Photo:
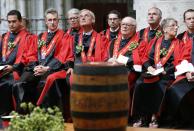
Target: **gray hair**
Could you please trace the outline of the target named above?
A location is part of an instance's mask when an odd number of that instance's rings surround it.
[[[87,9],[83,9],[80,11],[80,15],[83,11],[87,11],[89,13],[93,20],[92,21],[93,25],[95,22],[95,16],[93,12]]]
[[[80,10],[76,8],[74,8],[70,9],[67,13],[67,17],[69,17],[70,14],[74,14],[79,15]]]
[[[157,10],[160,17],[161,19],[162,17],[162,11],[157,7],[152,7],[147,10],[149,11],[151,9],[156,9]]]
[[[50,8],[46,10],[45,13],[45,17],[49,14],[57,14],[57,18],[58,16],[58,11],[57,10],[53,8]]]
[[[179,22],[175,19],[173,18],[165,18],[167,19],[163,19],[161,23],[161,27],[163,32],[164,28],[168,27],[171,20],[172,21],[173,21],[177,23]]]
[[[135,19],[129,16],[124,17],[121,21],[121,22],[125,19],[129,19],[135,27],[136,25],[137,27],[137,23]]]

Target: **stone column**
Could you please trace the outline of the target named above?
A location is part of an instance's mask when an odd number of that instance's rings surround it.
[[[56,0],[55,5],[56,10],[57,9],[60,19],[59,24],[59,28],[64,29],[64,22],[65,24],[64,17],[64,13],[63,12],[65,11],[62,11],[66,9],[63,8],[63,0]]]
[[[1,10],[0,8],[1,12],[0,10],[1,15],[0,13],[1,17],[0,32],[0,34],[2,34],[8,31],[8,27],[7,23],[6,19],[7,21],[7,14],[10,10],[15,9],[16,9],[16,1],[14,0],[0,0]]]
[[[154,6],[159,8],[161,9],[163,14],[163,18],[171,17],[176,19],[177,20],[180,27],[179,29],[179,33],[185,30],[186,28],[183,21],[183,15],[184,11],[190,8],[194,9],[194,0],[143,0],[143,3],[142,0],[134,0],[133,7],[135,11],[136,9],[136,19],[138,23],[138,30],[147,26],[148,26],[147,21],[147,12],[149,8]]]
[[[17,6],[18,4],[18,9],[21,13],[22,17],[27,17],[26,14],[26,1],[24,0],[18,0]]]
[[[45,6],[44,0],[32,0],[30,4],[31,10],[30,8],[31,12],[31,16],[30,14],[32,21],[31,19],[32,24],[31,22],[32,27],[32,31],[33,33],[38,34],[46,30],[45,26],[44,17],[44,4]]]
[[[65,0],[64,7],[64,18],[66,18],[66,14],[69,9],[73,8],[73,1],[71,0]],[[65,23],[64,28],[67,29],[68,27],[67,21],[65,21]]]

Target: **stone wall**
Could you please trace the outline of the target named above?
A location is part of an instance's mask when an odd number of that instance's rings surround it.
[[[63,30],[66,26],[65,16],[65,12],[72,7],[72,0],[0,0],[0,14],[1,18],[0,31],[0,35],[8,30],[7,21],[7,14],[10,10],[15,9],[16,9],[20,11],[22,16],[28,18],[30,21],[31,22],[30,27],[30,31],[33,33],[39,34],[41,32],[46,30],[44,19],[44,13],[46,9],[51,8],[56,8],[58,11],[61,18],[60,23],[60,28],[63,28]]]
[[[178,20],[180,28],[179,27],[179,32],[181,32],[185,30],[186,28],[183,21],[183,15],[184,11],[190,8],[193,8],[194,10],[194,0],[134,0],[133,7],[136,12],[136,19],[138,22],[138,30],[147,26],[148,26],[147,21],[147,10],[151,7],[155,6],[161,9],[163,14],[163,18],[171,17],[176,19],[177,20]]]

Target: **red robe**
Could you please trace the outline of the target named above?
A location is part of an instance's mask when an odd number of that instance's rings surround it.
[[[107,48],[109,43],[107,39],[103,36],[100,34],[99,34],[95,31],[92,32],[92,37],[90,43],[88,52],[82,51],[81,54],[81,58],[83,63],[88,62],[99,62],[106,61],[108,58],[108,53]],[[79,43],[77,44],[82,44],[82,32],[79,36]],[[94,48],[95,46],[95,53],[93,53]]]
[[[174,38],[172,42],[177,43],[175,47],[174,48],[174,60],[173,65],[175,66],[179,63],[180,59],[180,52],[182,49],[183,44],[182,41],[181,41],[176,38]],[[146,51],[143,57],[142,62],[145,63],[149,60],[149,55],[151,50],[153,46],[153,44],[154,46],[159,39],[161,41],[163,38],[163,36],[159,38],[153,38],[155,39],[151,40],[149,44],[147,44],[146,49]],[[150,80],[145,79],[146,82],[150,82],[157,81],[158,79],[157,75],[156,77],[153,77],[153,79],[148,79]]]
[[[19,79],[23,69],[24,61],[24,55],[25,49],[24,47],[30,43],[28,40],[29,36],[29,32],[25,31],[27,30],[22,29],[16,36],[16,37],[14,41],[15,47],[10,49],[6,49],[8,48],[8,43],[10,35],[10,32],[7,32],[1,40],[1,56],[2,58],[0,62],[3,65],[12,65],[14,70],[13,72],[14,73],[10,73],[4,76],[1,76],[0,81],[0,88],[2,89],[1,92],[1,98],[0,98],[2,101],[0,101],[1,108],[0,112],[5,109],[5,111],[9,113],[10,109],[6,109],[8,107],[10,106],[7,106],[13,103],[12,107],[13,106],[15,106],[14,100],[13,102],[12,99],[12,94],[10,90],[11,90],[13,85],[12,81],[17,80]],[[3,62],[3,57],[7,59]],[[6,108],[5,108],[5,106],[6,104]],[[6,102],[3,101],[5,101],[6,99]],[[12,75],[13,74],[13,77]],[[4,105],[1,105],[2,104]]]
[[[100,34],[104,35],[108,40],[108,41],[112,41],[110,34],[111,32],[110,33],[110,28],[109,28],[105,30],[100,32]],[[120,35],[121,35],[120,29],[119,28],[118,35],[117,33],[116,38]]]
[[[146,27],[148,28],[145,28],[141,30],[137,33],[139,37],[139,40],[140,38],[142,42],[142,40],[148,43],[153,39],[156,38],[155,34],[153,38],[151,38],[149,37],[150,27]],[[158,26],[157,31],[161,31],[161,27],[159,27]]]
[[[180,51],[182,47],[182,42],[176,38],[174,38],[171,42],[169,39],[166,44],[164,40],[163,41],[164,36],[154,40],[149,43],[149,46],[146,53],[145,54],[143,60],[143,66],[145,67],[145,71],[146,73],[149,66],[153,66],[155,69],[157,64],[163,67],[166,72],[166,74],[161,74],[157,76],[150,76],[142,73],[140,77],[138,79],[136,83],[136,85],[134,93],[133,110],[133,114],[139,116],[137,115],[149,116],[149,115],[161,113],[161,109],[166,92],[166,89],[171,85],[175,78],[174,77],[174,70],[177,63],[177,61],[180,56]],[[160,50],[167,47],[167,51],[165,55],[161,57]],[[163,42],[163,47],[162,45]]]
[[[73,39],[70,35],[66,34],[65,34],[61,41],[59,45],[61,46],[57,46],[59,47],[55,49],[60,51],[58,53],[58,55],[56,55],[56,58],[65,64],[66,62],[70,61],[74,61],[73,48]],[[42,102],[45,95],[48,91],[51,86],[56,79],[65,79],[66,77],[66,72],[65,70],[61,70],[51,74],[46,78],[46,82],[41,94],[37,102],[37,105],[40,105]]]
[[[55,56],[55,58],[59,60],[61,63],[66,64],[68,65],[66,66],[70,66],[68,64],[68,62],[72,62],[74,61],[73,48],[73,37],[68,34],[65,34],[61,40],[57,43],[54,56]],[[66,77],[66,72],[65,70],[61,70],[51,74],[46,78],[46,82],[39,98],[37,102],[37,105],[40,105],[41,104],[43,99],[45,95],[48,91],[51,86],[52,86],[53,82],[57,79],[65,79]],[[69,67],[67,67],[69,68],[71,67]]]
[[[177,62],[176,65],[180,64],[182,62],[180,61],[186,60],[190,63],[192,63],[192,50],[193,40],[191,39],[186,40],[188,41],[184,41],[183,40],[184,44],[182,44],[182,48],[180,57]],[[179,82],[178,81],[183,79],[186,78],[185,74],[181,75],[180,75],[177,77],[175,82]]]
[[[131,100],[134,99],[133,98],[133,92],[135,83],[139,75],[139,73],[134,71],[133,66],[134,65],[142,65],[142,63],[141,59],[143,56],[145,49],[145,42],[143,42],[139,43],[138,47],[132,50],[132,54],[130,54],[130,57],[128,53],[129,53],[129,48],[131,44],[131,43],[135,42],[138,43],[139,41],[138,35],[136,33],[126,44],[122,49],[119,49],[119,47],[121,43],[121,37],[123,36],[119,35],[118,37],[114,42],[114,46],[113,51],[110,52],[113,52],[113,56],[110,57],[116,57],[116,59],[119,55],[123,55],[125,56],[130,58],[128,59],[133,59],[129,61],[133,61],[133,65],[130,64],[131,67],[127,66],[129,67],[126,67],[131,69],[129,70],[133,69],[131,70],[133,71],[129,71],[128,76],[128,85],[130,93],[130,99]],[[129,114],[131,114],[131,109],[132,108],[129,108]],[[130,102],[130,106],[128,106],[131,107],[131,101],[130,100]]]

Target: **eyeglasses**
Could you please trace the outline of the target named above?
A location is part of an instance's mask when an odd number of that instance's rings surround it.
[[[76,20],[80,17],[71,17],[69,18],[67,19],[69,20]]]
[[[179,26],[177,25],[170,25],[166,27],[175,28],[179,28]]]
[[[113,21],[115,21],[119,19],[120,18],[108,18],[108,20]]]
[[[134,25],[125,23],[121,23],[121,26],[132,27],[136,26]]]

